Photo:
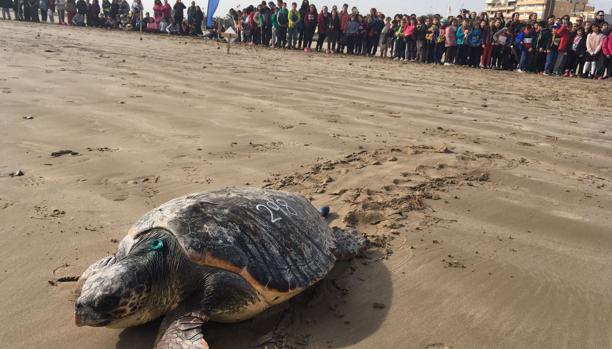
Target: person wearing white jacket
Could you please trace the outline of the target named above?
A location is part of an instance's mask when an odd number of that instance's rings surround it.
[[[600,32],[600,28],[595,23],[592,27],[592,33],[588,34],[586,44],[587,56],[583,71],[583,77],[588,78],[598,78],[596,75],[597,67],[597,63],[600,59],[603,39],[604,35]]]

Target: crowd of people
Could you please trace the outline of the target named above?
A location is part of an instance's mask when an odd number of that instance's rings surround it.
[[[485,69],[512,70],[522,73],[540,73],[545,75],[576,76],[601,80],[612,77],[612,35],[603,11],[598,11],[594,19],[588,20],[578,17],[572,22],[569,15],[539,19],[534,12],[527,20],[521,20],[517,13],[506,19],[500,11],[491,17],[485,12],[479,13],[463,10],[456,16],[397,14],[390,18],[373,8],[365,15],[354,6],[349,12],[349,4],[344,4],[341,8],[324,6],[319,10],[307,0],[302,0],[301,5],[278,0],[231,11],[232,25],[237,33],[237,42],[276,48],[313,51],[342,54],[386,57],[397,61],[429,64],[460,65]],[[0,0],[4,19],[11,19],[11,9],[16,20],[54,22],[56,14],[59,24],[139,30],[182,35],[204,35],[203,29],[212,38],[227,28],[216,21],[212,28],[203,28],[205,18],[201,8],[193,2],[187,7],[179,0],[172,5],[166,0],[155,0],[152,16],[144,10],[141,0],[133,0],[131,5],[125,0],[93,0]]]

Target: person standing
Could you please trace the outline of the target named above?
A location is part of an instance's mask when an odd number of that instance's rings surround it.
[[[7,20],[11,20],[11,16],[10,11],[11,7],[13,7],[13,4],[11,0],[3,0],[2,2],[1,0],[2,8],[2,13],[3,19]]]
[[[417,26],[415,30],[416,48],[416,61],[419,63],[425,63],[426,59],[426,54],[425,56],[426,48],[426,41],[427,27],[425,24],[425,17],[420,17],[417,21]]]
[[[187,9],[187,19],[190,29],[190,33],[191,35],[195,35],[195,24],[196,10],[196,6],[195,1],[192,1],[190,6]]]
[[[312,52],[311,47],[313,38],[317,25],[317,20],[318,16],[317,11],[315,5],[310,5],[308,11],[303,19],[304,25],[304,52]]]
[[[259,12],[259,16],[261,32],[261,42],[262,46],[269,46],[271,41],[272,33],[272,12],[265,0],[261,4]],[[274,6],[274,2],[271,2],[271,5]]]
[[[557,48],[558,53],[553,72],[556,75],[562,75],[564,71],[567,59],[567,49],[569,44],[571,25],[568,18],[564,18],[560,27],[555,32],[555,36],[559,38],[559,44]]]
[[[153,7],[153,18],[158,31],[161,27],[161,25],[160,25],[164,17],[164,6],[161,1],[162,0],[155,0]]]
[[[359,23],[355,14],[350,14],[349,20],[347,21],[346,30],[344,33],[346,36],[346,40],[347,54],[354,54],[355,50],[355,46],[356,38],[358,34],[359,30]]]
[[[39,4],[40,16],[41,22],[45,23],[47,22],[48,4],[48,0],[39,0]]]
[[[51,23],[55,23],[55,20],[54,15],[56,10],[56,6],[55,4],[56,0],[48,0],[48,16],[49,20]]]
[[[39,8],[39,0],[27,0],[29,8],[30,8],[30,20],[33,22],[39,22],[38,10]]]
[[[327,53],[335,53],[337,49],[337,46],[339,29],[341,25],[341,21],[338,13],[337,8],[333,7],[331,12],[328,23],[326,28],[327,48]]]
[[[289,11],[288,13],[287,5],[284,0],[280,5],[280,7],[277,13],[277,19],[278,25],[277,38],[278,46],[281,48],[285,48],[287,45],[287,34],[289,22]]]
[[[545,20],[535,24],[536,39],[534,45],[535,50],[534,57],[534,65],[532,71],[536,73],[540,73],[544,71],[547,53],[548,48],[550,44],[551,36],[550,30],[547,28]]]
[[[278,31],[279,27],[278,20],[278,8],[275,6],[271,6],[271,19],[272,33],[270,39],[270,48],[277,48]]]
[[[184,18],[184,11],[186,7],[182,2],[181,0],[176,0],[176,1],[173,7],[174,15],[174,24],[180,28]]]
[[[592,28],[593,32],[587,36],[586,51],[587,49],[587,57],[583,72],[583,77],[595,79],[601,77],[597,75],[597,66],[600,61],[600,57],[602,54],[602,48],[604,35],[600,33],[600,29],[597,24],[593,24]]]
[[[456,36],[457,28],[457,22],[454,18],[446,29],[445,41],[446,53],[446,60],[445,65],[454,65],[456,55],[457,51],[457,40]]]
[[[203,30],[202,30],[205,18],[204,19],[204,14],[200,6],[196,6],[195,25],[195,34],[196,36],[203,35]]]
[[[405,61],[411,61],[415,59],[414,53],[416,52],[416,42],[414,32],[416,28],[416,20],[413,18],[408,18],[408,23],[405,25],[404,30],[405,52]]]
[[[321,52],[324,44],[327,32],[327,28],[329,24],[329,18],[330,14],[329,14],[327,6],[323,6],[318,16],[317,21],[317,25],[318,37],[316,47],[316,52]]]
[[[288,15],[288,45],[289,49],[297,49],[298,29],[298,24],[301,23],[301,15],[297,8],[297,3],[293,1],[292,7]]]
[[[92,0],[92,2],[89,6],[87,16],[87,25],[92,27],[96,27],[100,26],[99,19],[100,21],[100,7],[99,0]]]
[[[608,79],[612,79],[612,30],[608,29],[608,33],[602,40],[602,53],[606,61],[607,71],[607,77]]]
[[[299,10],[301,19],[300,20],[297,24],[298,38],[298,49],[300,49],[304,48],[303,43],[305,35],[305,31],[304,20],[309,11],[309,0],[303,0],[301,6]]]
[[[55,5],[57,12],[58,18],[58,22],[61,26],[66,24],[65,20],[66,0],[55,0]]]
[[[491,64],[492,46],[492,30],[488,20],[481,20],[481,26],[483,45],[482,44],[483,51],[481,63],[481,67],[485,69],[489,69]]]
[[[76,14],[76,1],[74,0],[66,0],[66,4],[67,24],[69,25],[73,25],[73,24],[72,20]],[[115,1],[117,0],[112,0]]]
[[[403,16],[394,34],[395,44],[395,51],[394,60],[401,61],[405,61],[405,49],[404,30],[407,25],[407,17]]]
[[[85,20],[88,10],[88,5],[85,0],[78,0],[76,4],[76,12],[77,12],[73,19],[73,24],[79,26],[85,26]]]
[[[473,68],[478,68],[480,64],[481,60],[483,42],[482,37],[482,32],[480,26],[480,22],[476,21],[471,29],[468,34],[467,40],[469,47],[468,58],[469,56],[469,66]]]
[[[583,62],[586,51],[586,36],[584,32],[584,28],[578,27],[575,34],[570,42],[570,46],[568,50],[568,61],[566,65],[564,77],[570,77],[575,76],[577,69],[580,73],[581,61]]]

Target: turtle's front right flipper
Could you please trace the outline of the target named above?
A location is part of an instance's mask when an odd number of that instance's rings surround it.
[[[155,349],[210,349],[204,338],[203,331],[203,325],[209,318],[201,312],[197,311],[181,315],[177,317],[170,314],[164,318],[160,327],[158,337],[155,345]]]
[[[341,261],[349,260],[363,253],[367,247],[367,239],[351,229],[345,230],[335,227],[332,229],[335,241],[335,248],[333,252],[337,259]]]

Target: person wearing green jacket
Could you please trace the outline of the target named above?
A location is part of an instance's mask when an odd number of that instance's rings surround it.
[[[277,18],[278,13],[278,9],[277,7],[273,7],[271,11],[272,11],[271,17],[272,33],[271,37],[270,38],[270,47],[272,48],[276,48],[277,46],[277,33],[279,28],[279,24]]]
[[[276,19],[278,24],[277,39],[278,47],[285,48],[287,43],[287,32],[289,20],[288,17],[288,12],[286,2],[283,1],[276,15]]]
[[[291,9],[288,13],[288,45],[289,49],[297,49],[298,27],[296,26],[300,23],[302,18],[300,13],[297,8],[297,2],[292,2]]]

